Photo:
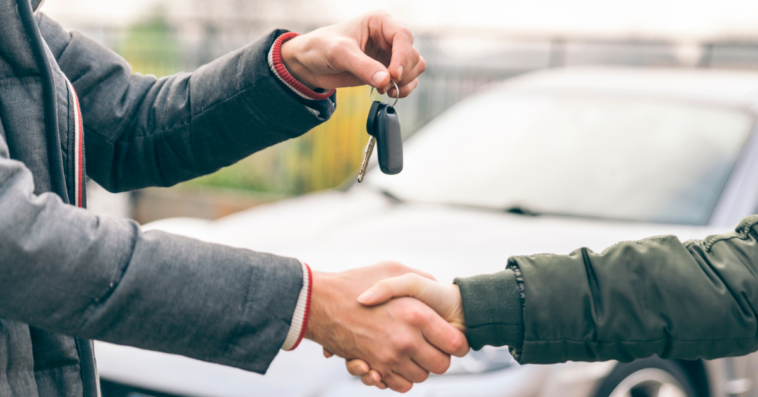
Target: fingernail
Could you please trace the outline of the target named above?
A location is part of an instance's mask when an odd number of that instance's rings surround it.
[[[403,66],[399,66],[397,70],[398,74],[398,80],[402,80],[403,70],[404,70]]]
[[[377,86],[381,84],[388,75],[388,73],[384,71],[379,71],[381,72],[378,72],[374,75],[373,80],[374,86]]]
[[[369,368],[365,365],[361,364],[358,369],[361,373],[365,373],[369,371]]]
[[[372,372],[372,379],[377,383],[379,383],[381,381],[380,377],[378,373],[374,372],[373,374]]]
[[[374,296],[375,295],[373,291],[369,290],[367,291],[366,291],[357,298],[357,301],[362,304],[367,302],[371,300]]]

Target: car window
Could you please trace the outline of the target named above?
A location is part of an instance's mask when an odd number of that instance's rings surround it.
[[[753,125],[753,116],[740,110],[700,103],[635,96],[558,91],[499,90],[463,102],[422,129],[405,146],[405,169],[397,176],[384,176],[375,168],[367,178],[368,182],[403,200],[505,209],[517,207],[538,213],[697,225],[706,224]]]

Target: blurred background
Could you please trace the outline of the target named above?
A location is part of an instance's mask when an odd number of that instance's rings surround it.
[[[386,176],[372,168],[363,184],[353,184],[368,136],[364,128],[370,101],[367,88],[338,89],[338,108],[332,119],[302,137],[271,147],[219,172],[166,189],[148,189],[114,196],[90,181],[89,210],[102,215],[134,218],[147,229],[159,229],[208,241],[300,258],[322,271],[339,271],[391,258],[435,275],[440,281],[501,270],[509,256],[545,252],[566,253],[583,246],[599,251],[615,243],[670,233],[684,240],[732,230],[742,217],[758,212],[758,32],[758,2],[747,0],[274,0],[48,0],[42,10],[69,29],[82,31],[125,57],[136,72],[161,76],[194,69],[279,27],[302,33],[384,8],[414,32],[416,46],[429,64],[416,91],[397,105],[405,139],[405,169],[400,175]],[[547,366],[517,365],[505,347],[487,348],[453,361],[450,371],[413,388],[410,396],[577,397],[758,397],[758,354],[718,360],[665,360],[655,357],[629,363],[569,363]],[[180,357],[98,342],[96,349],[104,397],[381,396],[345,373],[342,361],[323,359],[320,347],[306,339],[296,352],[279,354],[265,376]]]
[[[358,0],[142,0],[120,1],[82,0],[49,0],[42,10],[69,29],[83,31],[128,59],[136,72],[161,76],[192,70],[254,40],[273,28],[284,28],[302,33],[377,9],[385,9],[413,30],[418,48],[429,64],[414,95],[398,103],[404,135],[409,136],[444,110],[488,84],[538,69],[594,64],[628,65],[642,67],[758,69],[758,2],[738,0],[706,1],[661,0],[615,1],[591,0],[543,0],[521,1],[456,0],[380,1]],[[134,218],[143,223],[167,217],[191,215],[211,219],[266,202],[338,186],[356,173],[367,138],[364,125],[370,98],[365,88],[338,90],[339,107],[333,119],[303,137],[280,144],[219,172],[169,189],[151,189],[119,196],[109,195],[92,185],[89,205],[94,212]]]

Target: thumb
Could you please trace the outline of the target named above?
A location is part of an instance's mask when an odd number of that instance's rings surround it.
[[[354,47],[343,47],[344,51],[335,60],[339,69],[349,72],[355,76],[364,83],[374,87],[378,89],[386,87],[390,84],[390,75],[388,70],[384,65],[370,57],[361,51],[357,45]]]
[[[419,299],[421,292],[427,283],[435,283],[433,281],[414,273],[410,273],[401,276],[385,279],[376,283],[357,298],[358,302],[366,306],[372,306],[381,304],[393,298],[403,297],[407,296]]]

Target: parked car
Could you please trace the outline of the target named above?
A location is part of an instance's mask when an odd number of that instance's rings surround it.
[[[758,208],[758,134],[755,130],[758,101],[758,73],[729,71],[595,68],[544,70],[500,83],[457,104],[406,141],[404,171],[396,176],[384,175],[374,166],[363,183],[261,206],[215,221],[183,218],[159,221],[145,226],[210,241],[300,258],[319,271],[339,271],[392,259],[433,274],[444,283],[455,277],[502,271],[509,256],[547,252],[566,253],[583,246],[599,251],[619,241],[672,233],[684,240],[727,231]],[[453,361],[449,371],[414,387],[410,396],[690,397],[757,396],[758,355],[694,362],[653,358],[623,364],[616,362],[517,365],[505,348],[490,347]],[[281,352],[265,376],[176,356],[98,342],[96,349],[105,397],[138,396],[375,396],[389,393],[366,387],[346,373],[342,359],[324,359],[317,344],[306,341],[294,352]]]

